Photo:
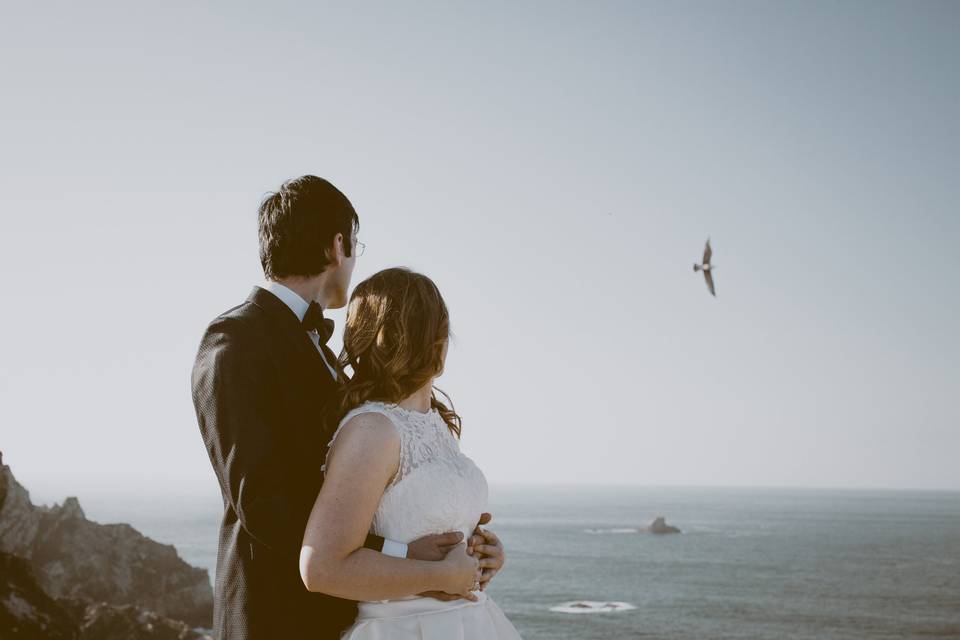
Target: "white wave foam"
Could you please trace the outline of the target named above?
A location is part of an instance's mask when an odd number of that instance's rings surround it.
[[[548,609],[553,612],[576,614],[617,612],[637,609],[634,605],[625,602],[579,601],[573,601],[560,604]]]
[[[620,534],[639,533],[639,529],[633,528],[608,528],[604,529],[586,529],[585,532],[591,534]]]

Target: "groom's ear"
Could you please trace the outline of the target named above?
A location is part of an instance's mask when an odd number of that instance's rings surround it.
[[[339,267],[345,257],[343,241],[343,234],[338,232],[334,237],[330,246],[325,249],[325,254],[330,264],[335,267]]]

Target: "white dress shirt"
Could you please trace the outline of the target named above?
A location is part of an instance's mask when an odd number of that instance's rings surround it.
[[[277,297],[289,307],[301,322],[302,322],[310,303],[305,300],[292,290],[285,286],[276,282],[268,281],[262,287]],[[327,358],[320,346],[319,335],[316,330],[311,330],[306,332],[322,357],[323,361],[333,377],[336,379],[337,375],[336,371],[327,360]]]
[[[277,282],[267,281],[260,287],[276,296],[291,309],[301,323],[311,303],[305,300],[298,294],[284,285]],[[406,558],[408,551],[408,545],[394,540],[385,539],[382,550],[384,554],[400,558]],[[315,329],[306,332],[317,349],[332,376],[336,379],[338,374],[328,361],[320,346],[319,335]]]

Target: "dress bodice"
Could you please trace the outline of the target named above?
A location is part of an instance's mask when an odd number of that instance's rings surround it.
[[[469,457],[461,453],[458,440],[450,431],[436,409],[424,413],[406,409],[394,404],[369,401],[346,413],[330,442],[330,447],[347,421],[360,413],[375,412],[386,416],[398,431],[400,438],[400,458],[398,471],[385,490],[371,525],[371,533],[407,544],[425,535],[459,530],[468,538],[478,523],[480,514],[487,509],[488,486],[484,475]]]

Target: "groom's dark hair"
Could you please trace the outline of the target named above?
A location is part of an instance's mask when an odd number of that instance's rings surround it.
[[[261,203],[259,210],[259,250],[261,263],[266,277],[272,279],[294,276],[312,276],[321,274],[331,262],[327,253],[337,233],[343,234],[343,248],[346,256],[351,256],[351,233],[359,227],[359,217],[347,197],[327,180],[311,175],[306,175],[286,181],[277,192],[268,194]]]

